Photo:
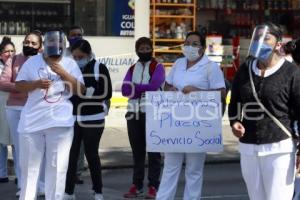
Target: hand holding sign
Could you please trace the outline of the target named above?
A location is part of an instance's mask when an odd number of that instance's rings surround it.
[[[217,152],[223,150],[222,137],[221,115],[220,108],[221,104],[220,99],[220,91],[202,91],[200,92],[194,92],[189,95],[185,95],[180,92],[146,92],[146,131],[147,151],[154,152],[208,152],[206,151]]]

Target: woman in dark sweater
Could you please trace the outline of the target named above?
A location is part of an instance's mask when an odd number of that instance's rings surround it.
[[[292,139],[289,135],[293,136],[293,121],[300,119],[300,69],[283,58],[280,53],[282,46],[282,33],[279,27],[271,23],[267,23],[256,27],[253,34],[249,50],[249,56],[247,61],[241,66],[236,75],[233,82],[231,100],[229,107],[229,114],[231,127],[234,135],[240,139],[239,148],[241,156],[241,164],[242,174],[247,186],[249,196],[251,200],[281,200],[292,199],[294,187],[295,165],[295,145]],[[270,116],[258,105],[251,87],[250,72],[252,74],[254,85],[258,98],[264,106],[284,127],[279,127]],[[300,156],[296,156],[298,161]]]
[[[87,89],[85,96],[73,96],[71,100],[73,104],[73,113],[76,117],[74,128],[74,136],[72,146],[70,152],[69,165],[67,175],[65,194],[65,200],[70,199],[70,200],[75,199],[74,192],[76,177],[76,170],[81,141],[83,141],[84,145],[85,155],[88,162],[92,180],[95,200],[103,200],[102,191],[102,186],[101,165],[98,151],[100,139],[104,129],[105,120],[104,118],[107,113],[106,102],[109,101],[112,96],[112,88],[111,81],[108,69],[104,64],[96,62],[96,61],[92,56],[92,51],[89,42],[85,40],[79,40],[72,46],[71,50],[73,57],[81,69],[84,79],[85,85]]]

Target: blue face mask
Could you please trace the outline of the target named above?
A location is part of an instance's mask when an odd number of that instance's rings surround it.
[[[71,46],[72,46],[78,41],[82,39],[81,35],[80,37],[76,36],[77,37],[73,37],[68,39],[70,47]]]
[[[268,45],[264,43],[260,46],[259,54],[256,56],[255,55],[258,50],[259,44],[258,42],[253,42],[250,49],[250,55],[251,55],[257,57],[257,59],[261,60],[261,61],[265,62],[269,59],[273,52],[273,50],[272,46]]]
[[[82,58],[84,59],[76,60],[77,65],[81,68],[79,69],[83,69],[88,63],[90,61],[86,58]]]

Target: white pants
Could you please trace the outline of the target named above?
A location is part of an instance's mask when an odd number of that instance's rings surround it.
[[[21,110],[6,108],[6,114],[12,140],[13,146],[13,152],[14,168],[16,177],[18,180],[18,188],[20,188],[21,184],[21,178],[19,162],[19,151],[20,153],[19,146],[19,134],[17,130],[19,121],[20,120]]]
[[[275,154],[264,156],[250,155],[245,155],[241,154],[241,164],[242,174],[246,184],[250,200],[291,200],[293,196],[294,188],[295,166],[295,153],[281,153],[279,154]]]
[[[175,198],[177,186],[181,170],[184,157],[186,158],[185,167],[185,178],[186,182],[184,191],[184,195],[183,200],[200,200],[201,196],[202,185],[203,179],[203,170],[205,158],[206,153],[165,153],[164,164],[163,172],[161,181],[158,192],[156,198],[158,200],[172,200]]]
[[[66,174],[68,166],[69,154],[73,138],[73,127],[56,127],[32,133],[21,134],[20,138],[22,142],[20,147],[22,151],[20,153],[21,170],[23,178],[22,180],[20,200],[34,200],[36,196],[37,183],[43,158],[46,157],[45,182],[45,194],[46,200],[59,200],[63,199],[64,192],[65,188]]]

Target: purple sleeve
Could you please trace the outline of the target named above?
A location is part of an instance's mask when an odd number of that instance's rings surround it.
[[[126,97],[129,97],[132,93],[133,84],[132,83],[132,74],[130,69],[132,68],[129,68],[126,74],[122,84],[122,95]]]
[[[165,80],[165,75],[164,66],[162,64],[158,64],[156,68],[151,77],[150,83],[148,84],[135,84],[135,92],[141,94],[147,91],[155,91],[159,89],[159,88]]]
[[[130,67],[129,70],[127,72],[122,84],[122,95],[131,99],[135,99],[141,97],[141,92],[137,92],[135,89],[135,85],[132,81],[132,72]]]

